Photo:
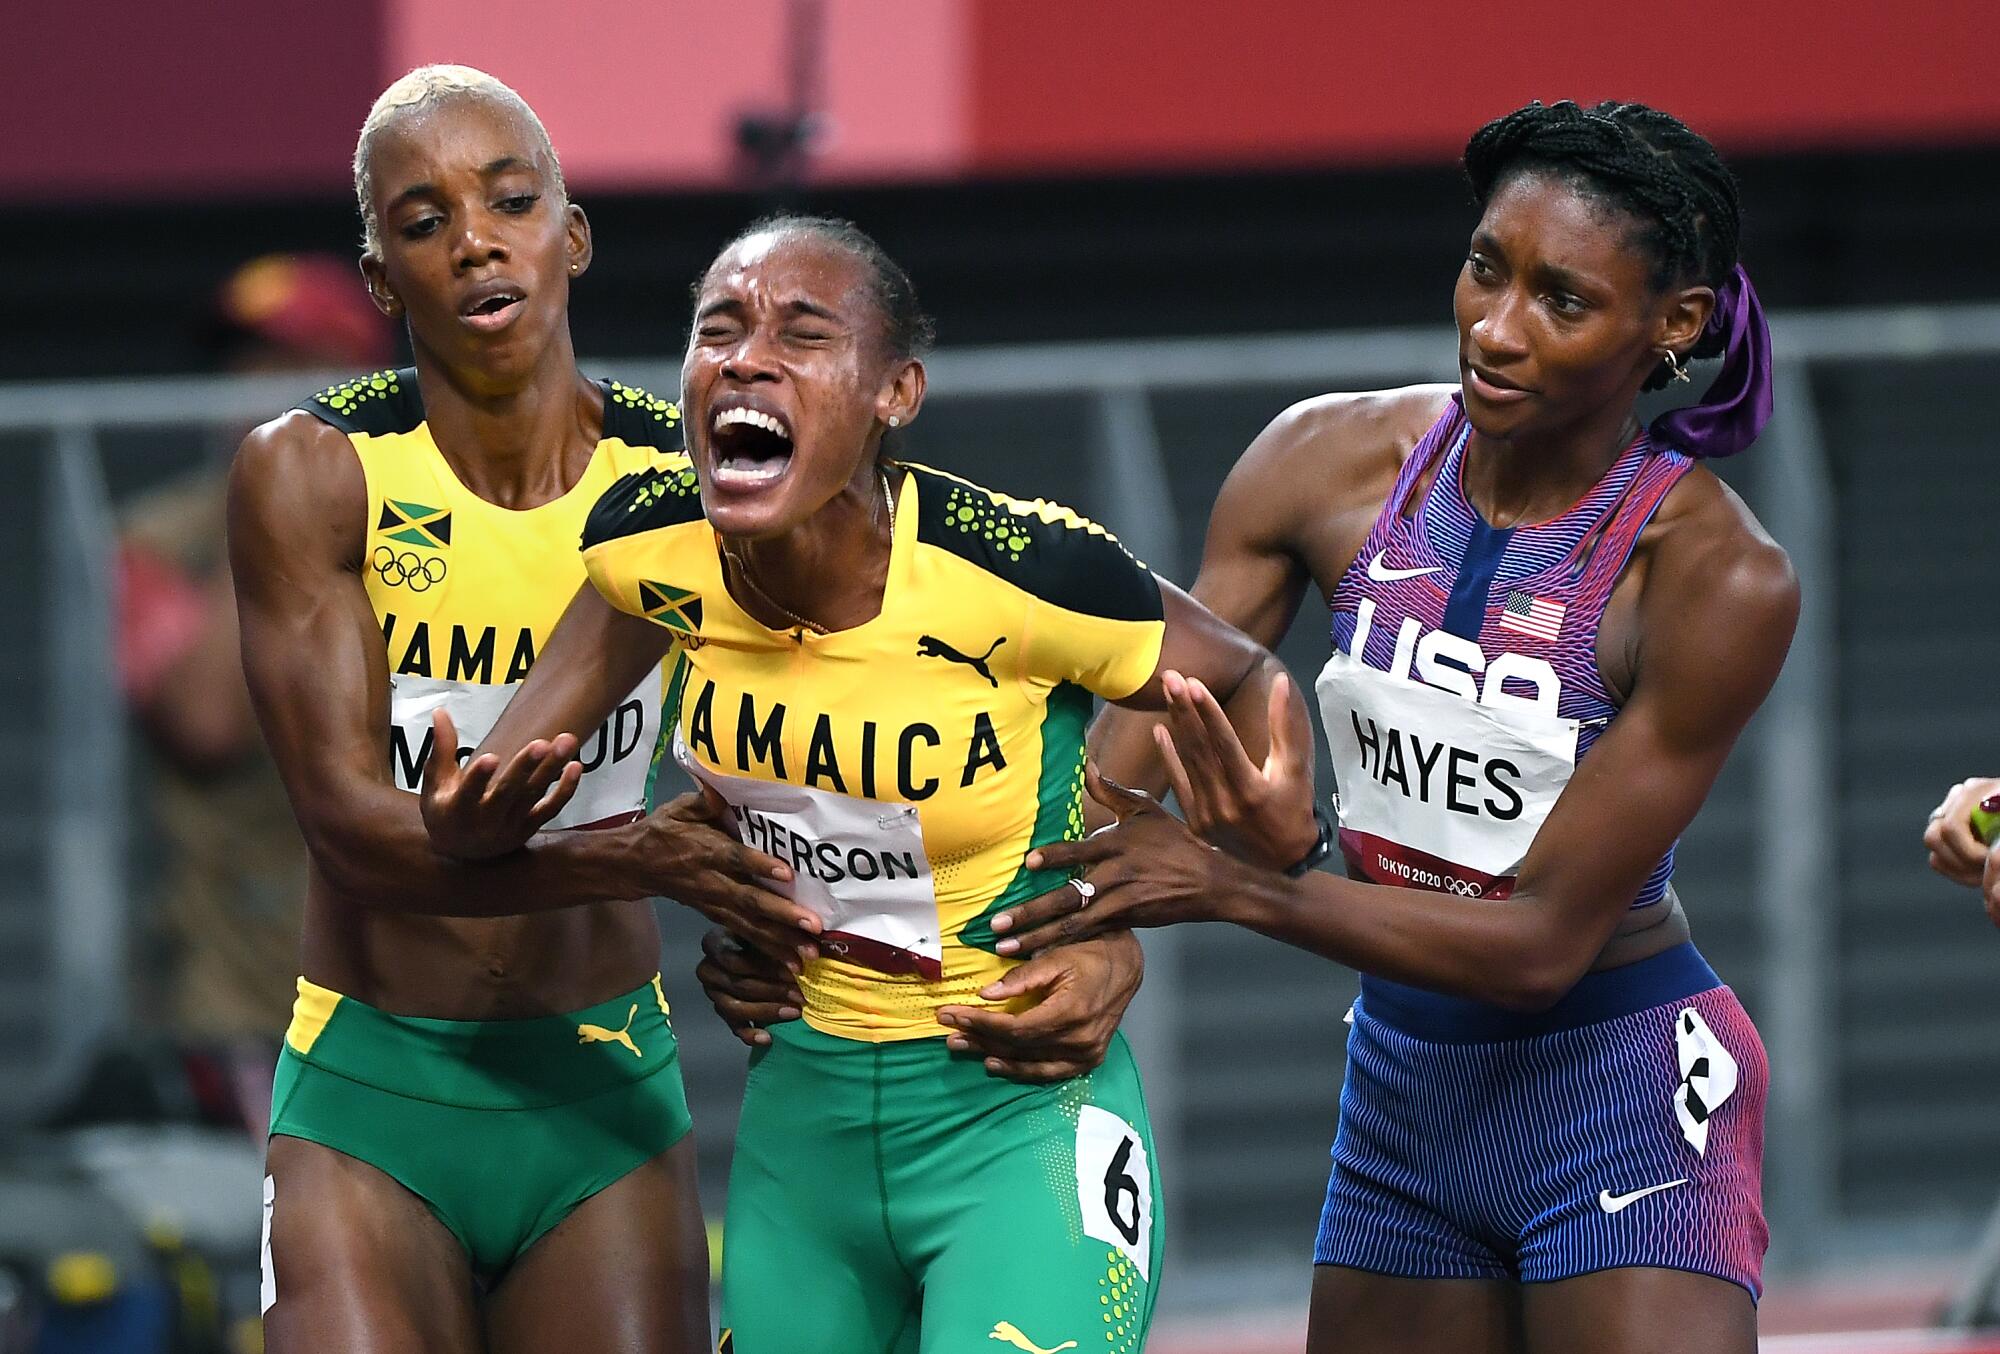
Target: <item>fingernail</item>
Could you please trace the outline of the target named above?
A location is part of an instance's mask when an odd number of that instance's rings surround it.
[[[993,984],[981,989],[978,995],[985,1000],[997,1000],[1001,997],[1002,992],[998,984]]]
[[[771,873],[772,877],[781,881],[788,881],[792,878],[792,874],[789,868],[781,866],[773,869]]]
[[[997,952],[1003,955],[1010,955],[1019,949],[1019,941],[1011,939],[1007,939],[999,942],[996,948]]]
[[[797,975],[801,973],[801,965],[797,960],[789,959],[785,962],[787,967],[792,974]]]
[[[1031,851],[1027,856],[1025,862],[1029,869],[1040,869],[1043,865],[1043,855],[1038,851]]]
[[[994,931],[1005,931],[1011,929],[1013,922],[1011,914],[1002,913],[995,917],[990,925]]]
[[[795,1006],[803,1006],[803,995],[795,989],[788,994],[789,1001]]]
[[[809,962],[819,957],[819,952],[816,946],[810,945],[803,945],[797,948],[802,959]]]
[[[800,1010],[789,1006],[779,1007],[778,1013],[780,1018],[789,1020],[799,1018],[801,1014]]]
[[[988,1058],[984,1064],[987,1071],[998,1074],[1003,1070],[1001,1062],[997,1059]]]
[[[970,1048],[969,1041],[963,1037],[951,1036],[947,1038],[947,1049],[956,1052],[964,1052]]]
[[[958,1017],[953,1013],[940,1011],[937,1015],[936,1018],[940,1024],[956,1027],[959,1022]]]
[[[771,1042],[771,1037],[768,1032],[758,1031],[753,1036],[753,1041],[760,1046],[767,1045]]]

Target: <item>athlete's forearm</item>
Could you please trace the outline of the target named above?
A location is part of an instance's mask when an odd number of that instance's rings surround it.
[[[1253,762],[1262,763],[1269,753],[1271,738],[1269,711],[1272,688],[1280,676],[1288,676],[1284,663],[1266,651],[1258,661],[1250,667],[1232,691],[1214,691],[1246,752]],[[1294,682],[1291,695],[1293,701],[1302,699]]]
[[[1102,711],[1091,727],[1087,738],[1088,758],[1106,778],[1162,799],[1169,787],[1164,765],[1154,744],[1152,730],[1161,720],[1154,712],[1109,705]],[[1086,798],[1086,815],[1092,827],[1111,821],[1108,812]]]
[[[1597,950],[1582,928],[1563,921],[1549,905],[1519,895],[1504,902],[1365,883],[1317,870],[1296,879],[1223,858],[1216,863],[1223,875],[1213,896],[1213,915],[1371,975],[1520,1010],[1545,1009],[1569,990],[1588,968]]]
[[[432,849],[413,796],[387,785],[365,790],[362,802],[307,826],[306,836],[319,872],[339,894],[362,905],[389,911],[467,917],[515,915],[593,903],[650,896],[639,847],[640,825],[585,831],[544,832],[517,851],[486,861],[460,861],[441,856]]]
[[[1165,767],[1153,739],[1153,730],[1163,719],[1153,711],[1108,705],[1093,724],[1088,737],[1089,757],[1107,779],[1163,799],[1169,787]],[[1212,687],[1248,756],[1261,762],[1270,745],[1269,702],[1273,682],[1287,670],[1276,657],[1264,652],[1226,692]]]

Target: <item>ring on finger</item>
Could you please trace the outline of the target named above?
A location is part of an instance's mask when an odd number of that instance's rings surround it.
[[[1078,910],[1088,907],[1095,898],[1097,891],[1096,886],[1086,879],[1080,878],[1072,878],[1067,882],[1075,888],[1079,896]]]

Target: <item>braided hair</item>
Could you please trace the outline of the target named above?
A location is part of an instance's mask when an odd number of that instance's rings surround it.
[[[1535,102],[1483,125],[1468,141],[1463,162],[1477,205],[1483,209],[1499,187],[1517,173],[1538,172],[1556,176],[1581,192],[1626,212],[1639,224],[1638,243],[1652,261],[1651,284],[1656,291],[1691,283],[1721,288],[1737,264],[1741,218],[1737,183],[1711,143],[1672,115],[1639,103],[1606,101],[1588,109],[1566,99],[1553,105]],[[1723,352],[1723,334],[1706,332],[1691,352],[1693,357],[1711,357]],[[1666,383],[1665,368],[1646,382],[1649,391]]]
[[[761,234],[804,235],[851,254],[867,268],[869,297],[879,314],[889,355],[899,361],[926,356],[935,340],[935,322],[923,311],[910,276],[875,240],[853,222],[836,217],[779,212],[760,217],[733,237],[717,254],[718,259],[745,240]],[[694,286],[697,299],[705,277]]]

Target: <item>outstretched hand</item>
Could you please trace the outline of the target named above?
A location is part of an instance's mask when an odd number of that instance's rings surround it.
[[[1046,947],[1117,929],[1160,926],[1208,917],[1205,907],[1215,893],[1221,869],[1216,852],[1152,797],[1110,781],[1092,767],[1086,771],[1086,788],[1092,799],[1112,812],[1118,822],[1077,841],[1053,843],[1030,852],[1025,862],[1030,869],[1088,873],[996,916],[991,926],[1004,936],[996,947],[1002,955],[1031,954]]]
[[[1313,814],[1313,741],[1310,720],[1303,703],[1294,698],[1290,675],[1281,673],[1272,680],[1268,704],[1269,751],[1261,767],[1250,759],[1221,705],[1204,683],[1170,670],[1161,676],[1167,703],[1167,719],[1153,730],[1172,788],[1190,828],[1204,840],[1249,863],[1282,870],[1305,858],[1318,840],[1318,825]]]
[[[462,767],[457,757],[458,737],[452,717],[442,706],[434,712],[431,754],[425,759],[420,788],[420,811],[435,852],[459,860],[480,860],[504,855],[521,847],[560,812],[574,794],[582,777],[578,738],[568,733],[529,742],[504,764],[495,753],[480,754]]]

